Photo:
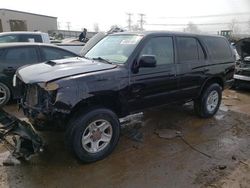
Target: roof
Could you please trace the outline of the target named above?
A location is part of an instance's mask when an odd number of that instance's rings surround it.
[[[44,32],[36,31],[33,32],[29,31],[13,31],[11,32],[2,32],[1,31],[0,36],[6,35],[21,34],[38,34],[38,35]]]
[[[205,36],[216,37],[220,37],[224,38],[223,36],[217,35],[211,35],[203,34],[189,33],[183,32],[167,31],[141,31],[143,32],[139,31],[141,32],[121,32],[111,34],[113,35],[117,35],[124,34],[124,35],[128,34],[143,35],[143,36],[150,35],[162,35],[160,34],[167,35],[165,34],[170,35],[174,35],[191,36]]]
[[[20,13],[33,15],[37,16],[41,16],[51,18],[57,19],[57,17],[50,16],[39,14],[32,13],[28,12],[21,11],[8,9],[2,8],[0,8],[0,11],[8,11]]]
[[[55,47],[60,48],[56,46],[56,45],[44,43],[39,43],[23,42],[19,42],[17,43],[0,43],[0,48],[13,47],[28,46],[44,46]]]

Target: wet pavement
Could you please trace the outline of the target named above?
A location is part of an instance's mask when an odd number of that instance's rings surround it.
[[[41,135],[47,142],[48,146],[47,151],[39,155],[33,157],[30,161],[14,166],[0,166],[0,187],[74,187],[184,187],[249,187],[250,183],[250,99],[250,91],[236,91],[228,90],[224,92],[222,108],[213,119],[200,119],[193,113],[192,104],[187,104],[183,106],[175,106],[163,107],[149,110],[135,118],[125,126],[123,124],[122,135],[117,147],[113,153],[105,159],[92,164],[81,164],[65,149],[63,133],[41,133]],[[22,113],[16,111],[15,105],[9,105],[5,109],[23,119]],[[6,152],[2,145],[0,147],[0,154]]]

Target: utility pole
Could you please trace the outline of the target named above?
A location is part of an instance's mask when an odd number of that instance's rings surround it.
[[[71,23],[72,22],[66,22],[68,31],[70,31]]]
[[[141,14],[143,13],[139,14],[140,19],[139,20],[140,30],[143,31],[143,29],[144,31],[143,26],[145,22],[144,18],[145,16],[145,14]]]
[[[127,13],[128,17],[128,21],[127,19],[128,25],[128,30],[131,31],[132,20],[131,17],[133,14],[131,13]]]

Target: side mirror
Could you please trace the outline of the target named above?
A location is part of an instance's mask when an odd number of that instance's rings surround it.
[[[244,56],[244,61],[246,62],[250,62],[250,56],[246,56],[245,58]]]
[[[146,67],[144,68],[148,67],[148,68],[152,67],[156,67],[156,59],[154,55],[142,55],[139,59],[139,67]]]

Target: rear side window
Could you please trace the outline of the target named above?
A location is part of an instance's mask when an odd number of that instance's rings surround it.
[[[39,35],[25,34],[23,35],[19,35],[19,42],[42,42],[42,37]]]
[[[232,57],[232,53],[231,49],[226,40],[227,39],[216,37],[204,37],[204,40],[207,45],[207,46],[212,58],[216,60],[227,59]]]
[[[178,55],[179,62],[182,63],[192,61],[196,61],[200,60],[205,59],[205,55],[199,42],[196,38],[188,37],[177,37]]]
[[[10,64],[21,64],[19,65],[32,64],[38,62],[38,58],[37,56],[36,49],[31,47],[22,47],[18,48],[9,48],[4,57],[4,62]]]
[[[44,61],[52,60],[61,59],[73,57],[76,57],[76,55],[71,53],[64,50],[59,49],[55,48],[46,47],[42,47],[42,51],[44,56]]]
[[[17,42],[18,42],[18,36],[16,35],[3,35],[5,36],[0,36],[0,43]]]
[[[0,43],[16,42],[43,42],[42,39],[43,38],[39,35],[25,34],[11,34],[13,35],[8,35],[0,36]]]

